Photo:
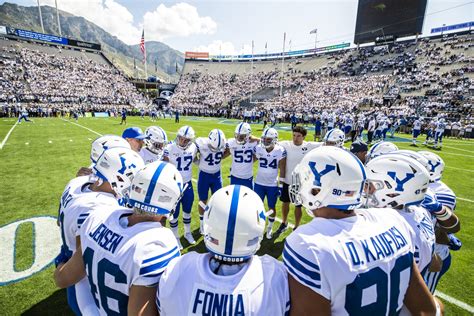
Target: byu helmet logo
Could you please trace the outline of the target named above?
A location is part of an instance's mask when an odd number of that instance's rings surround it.
[[[316,169],[316,163],[312,161],[311,161],[308,163],[311,170],[312,171],[315,178],[314,183],[312,183],[316,186],[321,186],[321,177],[332,171],[333,171],[337,168],[333,165],[331,165],[327,164],[325,168],[320,172],[319,173]]]
[[[414,173],[407,173],[405,178],[402,180],[397,178],[396,173],[397,172],[387,172],[388,176],[390,176],[392,179],[396,181],[397,185],[397,186],[395,189],[395,191],[403,192],[404,190],[403,185],[408,181],[413,178],[414,178]]]
[[[437,169],[436,168],[442,163],[438,161],[438,162],[435,163],[437,164],[433,164],[429,159],[428,164],[429,164],[431,168],[431,172],[433,172]]]
[[[125,174],[124,173],[126,169],[127,168],[125,164],[126,159],[122,156],[120,156],[121,165],[122,165],[121,169],[117,171],[121,174]],[[136,168],[136,165],[132,163],[129,167],[128,165],[129,168]]]

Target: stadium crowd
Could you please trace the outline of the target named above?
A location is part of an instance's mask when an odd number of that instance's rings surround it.
[[[110,65],[98,63],[86,57],[62,56],[60,51],[56,54],[48,54],[42,51],[30,49],[24,47],[20,49],[12,45],[2,47],[0,51],[0,102],[19,103],[27,107],[38,107],[38,105],[59,110],[70,107],[83,108],[101,107],[106,108],[126,105],[135,106],[149,104],[145,98],[117,69]]]

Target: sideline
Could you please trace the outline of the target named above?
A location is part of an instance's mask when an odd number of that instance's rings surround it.
[[[0,150],[2,150],[8,139],[10,135],[14,129],[18,124],[18,120],[12,127],[7,134],[0,145]]]

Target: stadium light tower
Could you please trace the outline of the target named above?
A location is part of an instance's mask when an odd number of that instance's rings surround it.
[[[38,0],[37,1],[39,13],[40,22],[43,34],[44,33],[45,33],[43,22],[41,9],[40,5],[40,1]]]

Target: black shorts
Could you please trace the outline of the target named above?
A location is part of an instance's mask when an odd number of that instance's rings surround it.
[[[290,203],[289,190],[289,185],[285,183],[283,183],[282,190],[280,197],[280,201],[286,203]],[[300,207],[303,205],[295,205],[295,207]]]

